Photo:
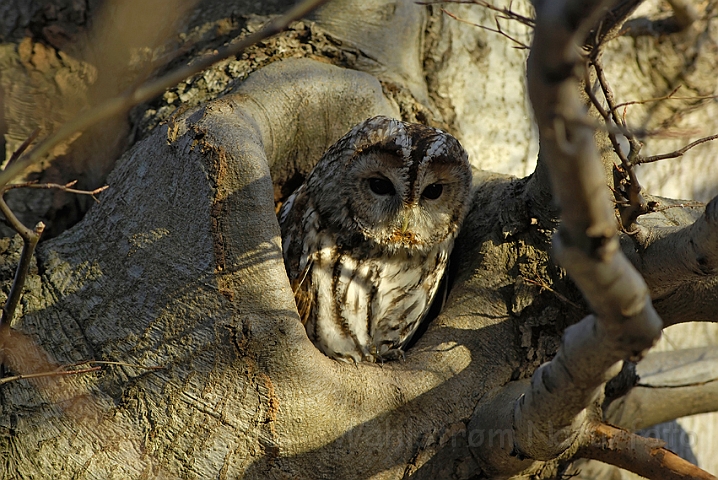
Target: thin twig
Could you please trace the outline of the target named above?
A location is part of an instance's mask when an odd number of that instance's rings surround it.
[[[623,230],[628,230],[630,226],[639,216],[648,212],[647,203],[641,193],[642,188],[639,182],[634,168],[635,162],[639,156],[643,145],[637,140],[634,134],[629,131],[625,137],[629,143],[629,155],[624,154],[615,135],[609,132],[609,137],[616,153],[621,161],[622,169],[617,168],[617,172],[621,178],[621,183],[628,181],[624,194],[629,202],[629,206],[620,209],[621,224]],[[592,94],[592,92],[588,95],[607,123],[609,115],[615,125],[619,125],[628,130],[625,118],[618,115],[615,106],[615,98],[606,77],[599,58],[594,58],[592,64],[598,81],[609,108],[606,112]],[[587,84],[586,90],[591,91]]]
[[[685,98],[687,97],[672,97],[682,87],[679,85],[668,94],[664,96],[660,97],[656,97],[648,99],[636,101],[632,101],[620,103],[612,107],[614,111],[622,107],[626,107],[632,105],[644,104],[670,99],[674,99]]]
[[[162,370],[167,367],[161,366],[146,366],[139,364],[128,363],[124,362],[110,361],[105,361],[89,360],[91,361],[79,362],[73,365],[75,366],[84,365],[97,365],[118,366],[122,366],[142,369],[151,370]]]
[[[32,256],[36,246],[45,227],[44,223],[38,222],[33,230],[28,229],[14,214],[4,200],[5,189],[0,189],[0,211],[4,216],[11,227],[20,235],[23,240],[23,247],[10,292],[2,309],[2,313],[0,316],[0,327],[4,324],[11,325],[18,304],[21,298],[25,282],[31,263]],[[36,128],[30,135],[18,148],[10,157],[9,163],[20,157],[23,153],[39,134],[39,128]]]
[[[498,17],[509,20],[516,20],[523,24],[532,28],[534,27],[535,23],[534,19],[515,13],[509,8],[503,8],[497,7],[487,2],[480,0],[445,0],[441,1],[420,1],[414,2],[418,5],[437,5],[449,3],[462,4],[469,4],[481,6],[489,10],[501,13],[505,17]]]
[[[108,361],[102,361],[90,360],[62,366],[53,371],[41,372],[29,374],[22,374],[0,378],[0,385],[13,381],[25,379],[37,378],[53,376],[70,375],[93,372],[101,370],[103,366],[123,366],[149,370],[161,370],[165,368],[164,366],[147,366],[122,362]],[[87,368],[77,369],[82,365],[95,365]],[[69,371],[64,369],[70,368]]]
[[[621,161],[622,164],[626,165],[628,160],[623,152],[616,136],[616,128],[620,130],[618,133],[622,134],[627,138],[631,137],[631,133],[625,126],[625,122],[620,122],[615,115],[611,116],[611,108],[612,94],[609,94],[610,98],[603,91],[609,105],[609,110],[604,109],[599,99],[597,98],[590,85],[590,79],[588,73],[588,69],[585,68],[584,90],[592,104],[596,109],[604,120],[609,138],[613,146],[614,151]],[[595,62],[594,67],[595,70]]]
[[[636,158],[633,163],[635,165],[650,163],[662,160],[680,157],[686,153],[689,150],[696,146],[713,140],[718,139],[718,134],[704,137],[693,142],[676,151],[668,153],[646,157],[640,156]]]
[[[31,182],[20,184],[6,185],[0,188],[0,211],[8,223],[23,239],[23,247],[10,292],[3,307],[0,317],[0,326],[4,324],[12,325],[16,309],[20,301],[30,267],[33,254],[45,227],[44,222],[38,222],[33,230],[28,229],[15,215],[4,200],[4,195],[8,190],[18,188],[56,188],[70,193],[91,195],[94,200],[99,203],[95,196],[109,187],[104,186],[92,191],[87,191],[70,188],[78,181],[72,181],[65,185],[53,184],[38,184]],[[34,130],[31,134],[10,157],[9,163],[20,157],[40,132],[39,128]]]
[[[543,282],[539,281],[533,280],[524,276],[519,276],[524,281],[537,286],[554,294],[560,300],[572,306],[578,310],[582,310],[580,306],[552,288]]]
[[[0,187],[4,186],[30,166],[40,161],[58,144],[85,130],[91,126],[118,115],[125,113],[135,106],[151,99],[183,80],[210,67],[221,60],[239,53],[248,47],[282,31],[294,21],[298,20],[329,0],[305,0],[292,8],[285,14],[275,18],[258,31],[247,36],[232,44],[219,48],[216,54],[202,58],[191,64],[173,71],[159,78],[130,89],[119,95],[108,99],[85,111],[63,125],[56,131],[42,141],[33,149],[17,161],[8,166],[0,175]]]
[[[500,34],[511,41],[517,44],[519,49],[529,49],[530,47],[526,44],[512,37],[506,33],[502,30],[498,18],[495,19],[496,23],[496,29],[492,28],[463,19],[448,11],[442,8],[441,11],[448,16],[460,22],[474,26],[491,32]]]
[[[92,372],[100,370],[103,367],[97,366],[84,369],[70,370],[64,370],[48,372],[42,372],[30,374],[22,374],[0,378],[0,385],[14,381],[25,379],[39,378],[43,377],[56,376],[73,375]]]
[[[683,96],[679,97],[671,96],[681,87],[679,85],[668,95],[661,97],[652,98],[644,100],[638,101],[633,101],[617,104],[614,108],[618,109],[619,108],[632,105],[643,104],[660,101],[669,100],[682,100],[686,101],[699,100],[714,99],[718,98],[718,95],[692,96]]]
[[[12,321],[18,304],[22,296],[22,293],[31,264],[31,260],[36,246],[45,227],[44,222],[38,222],[33,230],[27,229],[15,216],[9,208],[2,197],[0,195],[0,210],[16,231],[20,234],[23,240],[23,247],[10,292],[2,310],[0,317],[0,326],[7,324],[12,326]],[[15,228],[17,226],[21,226],[21,228]]]
[[[65,192],[77,194],[90,195],[99,204],[99,200],[94,196],[109,188],[108,184],[91,191],[70,188],[78,182],[75,180],[63,185],[52,183],[44,183],[42,184],[34,182],[28,182],[16,184],[9,184],[4,187],[5,190],[9,190],[19,188],[51,189],[57,189]]]

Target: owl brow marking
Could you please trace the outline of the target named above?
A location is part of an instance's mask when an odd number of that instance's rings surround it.
[[[427,150],[422,160],[425,161],[438,155],[441,150],[446,150],[447,143],[445,138],[439,136],[434,138]]]
[[[419,131],[419,137],[415,140],[410,153],[407,157],[411,159],[409,166],[409,178],[414,180],[418,178],[418,171],[427,161],[436,159],[428,151],[437,152],[441,150],[446,151],[447,142],[442,137],[443,133],[434,129],[428,132],[424,130]],[[414,183],[412,180],[411,189],[411,196],[410,200],[414,200],[413,195]],[[422,127],[425,129],[429,127]]]

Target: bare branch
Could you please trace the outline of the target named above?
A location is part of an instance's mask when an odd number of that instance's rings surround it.
[[[487,2],[480,0],[446,0],[444,1],[417,1],[416,4],[421,5],[439,5],[448,3],[477,5],[485,8],[489,10],[497,12],[501,14],[498,18],[509,20],[515,20],[527,26],[532,27],[535,25],[534,19],[519,14],[514,12],[509,8],[503,8],[497,7]],[[484,26],[472,24],[478,27],[484,28]],[[457,20],[463,21],[461,20],[457,18]]]
[[[663,447],[663,441],[643,437],[606,424],[594,424],[589,432],[589,441],[587,445],[581,447],[577,453],[577,457],[594,459],[617,466],[650,479],[678,480],[693,479],[716,479],[714,476],[685,460]]]
[[[20,301],[34,251],[45,227],[44,222],[38,222],[33,230],[29,229],[17,218],[4,200],[4,195],[8,190],[16,188],[56,188],[71,193],[91,195],[95,201],[99,202],[95,196],[109,187],[104,186],[92,191],[86,191],[71,188],[77,181],[73,181],[65,185],[51,184],[37,184],[30,182],[22,184],[0,186],[0,211],[8,223],[23,239],[23,247],[11,289],[0,316],[0,327],[4,324],[12,324],[15,312]],[[39,134],[40,130],[37,127],[12,155],[7,164],[12,164],[29,146]]]
[[[287,13],[272,20],[261,29],[227,46],[220,48],[216,54],[201,58],[191,64],[175,70],[157,79],[144,83],[117,96],[112,97],[85,111],[61,126],[58,130],[42,141],[33,149],[0,173],[0,187],[3,187],[29,167],[38,162],[57,145],[95,124],[126,112],[136,105],[149,100],[186,78],[208,68],[222,59],[235,55],[252,45],[282,31],[292,22],[301,18],[329,0],[306,0],[292,7]]]
[[[23,239],[23,247],[10,292],[2,310],[2,314],[0,317],[0,327],[5,324],[12,324],[16,308],[20,301],[25,283],[31,264],[31,260],[36,246],[45,227],[44,222],[38,222],[33,230],[27,229],[15,216],[0,195],[0,210],[14,229],[20,234]]]
[[[566,451],[578,438],[580,427],[586,420],[586,409],[600,394],[600,386],[617,372],[620,360],[640,356],[660,336],[662,322],[653,309],[647,287],[638,273],[620,251],[612,205],[605,187],[602,164],[593,139],[594,131],[577,123],[565,122],[565,118],[579,118],[583,105],[578,95],[579,85],[573,73],[581,59],[577,51],[577,39],[584,39],[586,25],[591,25],[606,2],[567,2],[557,9],[555,4],[538,8],[534,40],[528,63],[529,92],[539,128],[541,143],[556,199],[562,211],[562,223],[553,241],[555,256],[579,287],[597,315],[591,315],[566,330],[559,350],[554,359],[540,367],[533,375],[531,384],[517,402],[513,416],[514,452],[523,458],[551,459]]]
[[[654,305],[664,321],[664,327],[680,323],[693,322],[709,322],[714,323],[718,322],[718,313],[715,307],[715,298],[718,298],[718,279],[712,277],[708,280],[691,282],[687,282],[666,293],[663,297],[654,299]]]
[[[64,370],[26,374],[22,374],[0,378],[0,385],[14,381],[25,379],[32,379],[37,378],[80,374],[93,372],[101,370],[101,366],[99,366],[82,369],[72,370]]]
[[[628,206],[620,209],[622,229],[628,229],[640,215],[648,212],[647,203],[641,193],[642,188],[633,167],[635,158],[639,156],[643,145],[637,140],[634,134],[629,132],[625,137],[629,143],[629,152],[627,157],[623,152],[615,135],[609,132],[609,136],[615,152],[620,159],[623,169],[615,169],[616,176],[614,184],[617,191],[621,191],[622,195],[628,200]],[[598,57],[592,63],[598,80],[605,98],[608,104],[610,116],[614,123],[628,129],[624,118],[618,115],[615,106],[615,99]],[[608,115],[603,117],[608,124]]]
[[[614,105],[612,108],[614,111],[624,107],[624,117],[625,115],[625,107],[632,105],[640,105],[648,103],[656,102],[669,99],[685,99],[688,97],[673,97],[676,92],[682,87],[679,85],[668,94],[660,97],[656,97],[644,100],[634,101],[625,102]]]
[[[694,147],[701,144],[718,139],[718,134],[700,138],[678,150],[669,153],[651,156],[647,157],[639,156],[632,162],[635,165],[655,162],[666,159],[676,158],[681,156]]]
[[[512,37],[506,33],[502,30],[498,18],[496,20],[496,29],[479,24],[467,21],[442,8],[441,11],[448,16],[456,20],[476,27],[481,28],[494,33],[498,33],[518,45],[519,46],[515,48],[525,49],[529,49],[529,46],[522,42]]]
[[[107,185],[103,186],[90,191],[71,188],[78,182],[75,180],[63,185],[52,183],[45,183],[41,184],[33,182],[28,182],[17,184],[9,184],[4,187],[5,191],[18,188],[50,189],[57,189],[65,192],[77,194],[87,195],[91,196],[98,204],[100,202],[95,196],[110,187]]]
[[[145,366],[137,364],[111,361],[102,361],[90,360],[92,361],[79,362],[69,365],[63,365],[52,371],[32,373],[28,374],[21,374],[0,378],[0,385],[10,382],[25,379],[30,379],[56,376],[73,375],[98,371],[102,369],[102,366],[122,366],[150,370],[161,370],[166,367],[160,366]],[[79,369],[75,368],[82,365],[94,365],[94,366]]]
[[[10,226],[20,235],[23,240],[23,247],[19,264],[18,265],[10,292],[2,310],[2,315],[0,315],[0,328],[5,324],[11,324],[16,309],[21,297],[25,282],[31,263],[32,256],[45,226],[42,222],[38,222],[33,230],[28,229],[13,213],[4,200],[4,194],[6,189],[0,187],[0,211],[4,216]],[[37,127],[31,134],[18,148],[11,156],[8,163],[12,162],[19,157],[23,153],[39,134],[40,130]]]
[[[641,105],[649,103],[670,100],[692,101],[712,99],[718,98],[718,95],[689,96],[679,96],[681,97],[674,96],[681,87],[681,85],[679,85],[668,94],[664,96],[642,100],[625,102],[617,104],[612,108],[617,109],[624,108],[624,112],[623,114],[625,117],[625,107],[633,105]]]

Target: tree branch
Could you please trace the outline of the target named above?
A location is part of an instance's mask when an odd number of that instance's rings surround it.
[[[600,158],[593,140],[593,130],[576,122],[567,123],[566,118],[579,118],[583,113],[578,83],[573,72],[580,61],[576,46],[605,3],[569,2],[549,2],[538,8],[534,40],[528,63],[529,92],[539,127],[541,143],[556,199],[562,211],[562,223],[553,241],[555,257],[578,285],[596,313],[567,329],[556,357],[535,372],[530,386],[517,402],[513,420],[515,453],[520,456],[539,459],[552,459],[568,449],[578,436],[580,427],[586,419],[584,410],[600,393],[600,386],[616,373],[617,362],[628,357],[641,355],[660,335],[662,323],[652,307],[645,283],[620,250],[611,203],[605,183]]]
[[[679,149],[669,153],[650,156],[649,157],[639,156],[632,162],[635,165],[651,163],[666,159],[678,158],[683,155],[689,150],[701,144],[718,139],[718,134],[701,138]]]
[[[612,424],[635,431],[686,416],[718,410],[718,352],[713,346],[673,351],[649,353],[636,367],[636,371],[639,376],[639,383],[624,396],[613,401],[604,411],[604,418]]]
[[[590,80],[586,71],[584,83],[584,90],[592,104],[603,118],[606,125],[606,130],[615,154],[620,160],[622,168],[614,167],[614,194],[618,202],[625,199],[626,204],[619,208],[622,227],[627,230],[639,216],[648,211],[647,203],[641,193],[642,188],[633,167],[633,160],[638,157],[643,145],[637,140],[635,135],[628,129],[624,118],[618,115],[615,105],[615,99],[601,64],[597,51],[592,57],[591,62],[609,110],[604,109],[601,103],[591,89]],[[628,156],[624,153],[614,128],[619,128],[629,143],[629,151]]]
[[[650,479],[675,480],[698,479],[716,479],[714,476],[685,460],[663,447],[663,441],[643,437],[606,424],[594,424],[589,431],[589,442],[580,448],[577,453],[578,457],[594,459],[617,466]]]
[[[685,282],[663,297],[654,300],[654,306],[664,320],[664,327],[680,323],[691,322],[718,322],[715,299],[718,298],[718,279],[713,278],[703,281]]]
[[[499,19],[514,20],[527,26],[532,27],[534,26],[534,19],[521,15],[506,7],[497,7],[483,0],[444,0],[440,1],[421,1],[415,2],[420,5],[437,5],[449,3],[460,4],[466,4],[477,5],[502,15],[495,18]],[[474,24],[469,22],[465,22],[483,29],[483,26]],[[443,11],[459,21],[464,21],[457,18],[445,11]],[[500,34],[504,32],[496,32]]]
[[[447,10],[442,8],[441,11],[448,16],[457,21],[471,25],[503,36],[517,45],[516,48],[523,49],[527,49],[530,47],[528,45],[512,37],[508,34],[502,30],[498,17],[495,20],[496,27],[494,28],[468,21],[461,18],[452,13]]]
[[[99,203],[99,200],[95,196],[109,188],[108,184],[90,191],[71,188],[78,182],[75,180],[63,185],[52,183],[42,183],[28,182],[16,184],[9,184],[4,187],[6,191],[9,190],[19,188],[44,189],[55,189],[70,193],[82,195],[88,195],[92,197],[95,202]]]
[[[20,300],[35,248],[45,227],[42,222],[38,222],[33,230],[28,229],[13,213],[4,200],[4,195],[7,189],[5,188],[0,188],[0,211],[13,229],[20,235],[23,240],[23,246],[20,261],[17,267],[12,286],[7,299],[3,307],[0,317],[0,328],[5,324],[11,324],[15,311]],[[6,165],[6,167],[16,160],[29,146],[39,135],[40,129],[36,128],[11,156]]]
[[[718,274],[718,196],[706,205],[704,213],[691,225],[683,228],[667,229],[640,228],[637,240],[644,250],[639,253],[639,267],[654,299],[661,299],[683,284],[707,279]]]
[[[33,230],[27,229],[14,215],[0,195],[0,210],[14,229],[19,233],[23,240],[23,247],[10,292],[2,310],[2,314],[0,317],[0,326],[7,324],[12,325],[13,320],[16,308],[20,301],[25,283],[30,267],[35,248],[45,227],[44,222],[38,222]]]

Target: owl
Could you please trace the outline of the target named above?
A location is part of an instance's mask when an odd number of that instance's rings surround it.
[[[300,315],[309,337],[318,349],[331,358],[348,362],[383,361],[403,356],[403,350],[427,313],[445,270],[454,241],[469,205],[472,176],[466,153],[454,137],[438,129],[379,116],[361,123],[330,147],[300,187],[285,202],[279,212],[284,260]]]

